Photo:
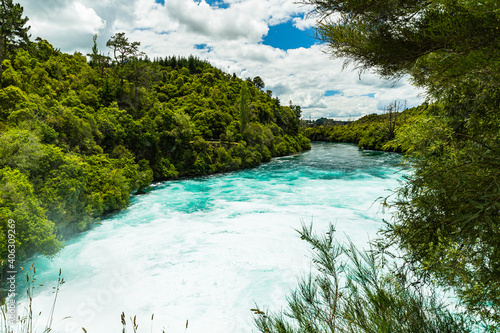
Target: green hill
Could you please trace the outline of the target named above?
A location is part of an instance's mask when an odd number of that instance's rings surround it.
[[[103,214],[126,208],[131,194],[146,191],[151,182],[190,176],[204,175],[253,167],[274,157],[290,154],[310,148],[309,141],[299,133],[300,107],[284,106],[268,92],[260,91],[265,86],[260,78],[242,80],[194,57],[147,60],[132,53],[114,61],[100,55],[95,45],[90,64],[82,54],[71,55],[56,50],[47,41],[38,39],[25,47],[11,51],[4,57],[0,96],[0,199],[0,257],[7,259],[7,220],[15,220],[17,260],[36,253],[51,255],[59,251],[64,236],[86,229]]]

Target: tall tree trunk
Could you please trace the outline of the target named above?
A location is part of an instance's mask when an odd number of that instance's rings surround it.
[[[5,16],[7,12],[5,1],[6,0],[1,0],[0,4],[1,8],[0,10],[2,15],[0,15],[0,25],[1,23],[0,30],[0,87],[4,86],[2,81],[3,73],[3,68],[2,64],[4,59],[5,46],[4,48],[5,40],[5,35],[4,37],[5,32],[6,20]]]
[[[0,83],[0,87],[3,87],[3,80],[2,82],[3,76],[3,65],[2,65],[4,58],[4,38],[3,34],[1,34],[4,31],[0,31]]]

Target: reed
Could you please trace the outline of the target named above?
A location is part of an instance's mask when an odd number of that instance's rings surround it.
[[[26,273],[26,281],[27,285],[26,290],[26,297],[24,301],[24,305],[22,308],[23,313],[13,320],[10,319],[8,315],[8,309],[7,302],[0,307],[1,319],[0,328],[2,329],[1,333],[34,333],[36,332],[35,328],[38,321],[41,318],[42,312],[35,314],[33,312],[33,299],[36,282],[36,269],[34,261]],[[52,331],[53,320],[56,303],[60,288],[61,285],[65,283],[64,278],[62,278],[62,272],[60,269],[56,286],[54,288],[54,298],[45,327],[41,333],[47,333]],[[22,302],[17,303],[18,309],[22,304]]]

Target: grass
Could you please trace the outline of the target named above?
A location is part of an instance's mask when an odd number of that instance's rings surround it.
[[[26,281],[27,283],[25,304],[22,315],[17,314],[17,318],[13,319],[9,317],[7,302],[0,307],[0,328],[2,329],[2,333],[34,333],[36,324],[42,313],[41,312],[37,315],[33,315],[33,299],[36,277],[36,269],[33,263],[26,273]],[[53,317],[57,299],[61,285],[65,283],[60,269],[54,293],[54,299],[49,314],[48,320],[42,333],[47,333],[52,331],[51,327],[53,323]],[[18,310],[17,306],[21,304],[16,302],[16,310]]]
[[[36,315],[33,312],[33,299],[35,287],[36,276],[36,270],[34,262],[26,273],[26,280],[27,284],[26,297],[23,309],[23,314],[18,316],[13,322],[9,317],[7,302],[0,306],[0,333],[36,333],[37,324],[41,317],[42,311]],[[54,288],[54,297],[46,324],[41,333],[47,333],[52,332],[52,327],[54,323],[54,313],[61,285],[65,283],[61,270],[59,270],[59,274],[57,282]],[[127,333],[129,327],[133,333],[138,333],[139,325],[136,316],[130,317],[128,325],[124,311],[121,315],[122,333]],[[154,319],[154,314],[152,314],[150,322],[150,332],[153,333]],[[186,319],[185,332],[187,332],[189,322]],[[82,327],[82,333],[90,333],[84,327]],[[20,306],[22,302],[17,302],[16,306]],[[163,328],[160,333],[167,333]],[[66,317],[61,320],[69,319],[71,317]]]

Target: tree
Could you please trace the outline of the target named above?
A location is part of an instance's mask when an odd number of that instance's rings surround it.
[[[260,76],[256,76],[255,78],[254,76],[253,82],[254,86],[260,90],[263,90],[265,86],[265,84],[261,77]]]
[[[21,261],[32,255],[39,253],[47,255],[54,255],[63,246],[56,234],[54,223],[46,219],[45,211],[42,207],[39,199],[35,194],[32,185],[28,180],[27,176],[18,170],[3,166],[0,170],[0,258],[2,263],[7,263],[7,257],[10,252],[7,240],[11,238],[8,234],[9,228],[6,223],[11,220],[15,223],[15,234],[16,260]]]
[[[250,118],[248,100],[248,87],[246,82],[242,82],[241,84],[240,99],[240,131],[242,135],[247,126]]]
[[[410,74],[417,85],[430,88],[431,92],[451,87],[457,82],[470,77],[490,79],[499,77],[500,54],[498,50],[500,46],[500,15],[498,11],[498,1],[494,0],[478,1],[414,0],[387,1],[383,0],[305,0],[304,3],[314,6],[313,12],[319,15],[317,26],[317,36],[327,44],[330,51],[334,56],[348,58],[347,63],[354,62],[360,70],[374,69],[381,75],[392,78]]]
[[[140,46],[140,42],[134,42],[130,43],[127,37],[125,37],[125,33],[121,32],[117,33],[108,40],[106,46],[111,48],[113,51],[113,55],[115,60],[118,64],[122,65],[132,58],[139,58],[143,53],[137,48]]]
[[[499,327],[500,319],[500,229],[499,201],[500,197],[500,152],[498,114],[497,106],[500,100],[500,89],[482,89],[480,94],[472,94],[461,84],[455,92],[439,102],[426,108],[423,114],[418,115],[407,125],[398,129],[395,143],[407,150],[407,161],[414,168],[401,188],[396,191],[396,196],[392,204],[397,210],[392,221],[388,223],[385,232],[390,244],[395,244],[406,251],[403,261],[414,266],[424,277],[430,274],[443,285],[453,287],[462,302],[471,312],[481,315],[486,320],[491,320]],[[457,116],[460,111],[465,112],[468,116]]]
[[[386,126],[388,134],[388,138],[389,140],[393,139],[395,135],[397,119],[403,106],[401,102],[399,101],[393,101],[395,102],[389,104],[385,109],[385,113],[387,118],[387,126]],[[406,100],[405,103],[406,105]]]
[[[13,4],[12,0],[1,0],[0,7],[0,83],[1,81],[3,72],[2,63],[12,49],[21,45],[27,45],[29,42],[29,37],[28,32],[30,27],[26,25],[28,18],[23,16],[23,7],[18,4]]]
[[[104,55],[100,53],[97,44],[97,34],[93,36],[93,42],[92,53],[86,55],[90,57],[90,61],[89,64],[93,67],[99,69],[102,76],[104,73],[104,68],[109,65],[110,59],[108,56],[104,56]]]
[[[300,120],[302,112],[301,109],[302,108],[298,105],[294,105],[291,100],[289,103],[290,107],[290,108],[294,113],[297,120]]]

